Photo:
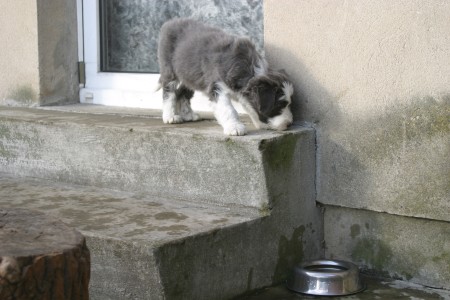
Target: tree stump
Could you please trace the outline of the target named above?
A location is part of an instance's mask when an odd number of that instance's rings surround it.
[[[71,300],[82,300],[89,299],[88,288],[90,273],[90,254],[83,236],[60,221],[49,217],[39,212],[20,209],[0,209],[0,300],[25,300],[36,299],[43,300],[52,299]]]

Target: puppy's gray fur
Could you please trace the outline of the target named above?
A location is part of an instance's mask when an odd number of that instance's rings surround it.
[[[292,123],[292,115],[290,111],[290,106],[293,89],[284,72],[275,71],[268,68],[267,63],[257,51],[249,39],[230,35],[217,28],[211,27],[190,19],[175,19],[165,23],[161,28],[158,51],[158,56],[160,67],[160,77],[159,82],[163,90],[163,122],[168,123],[180,123],[186,121],[194,121],[200,118],[190,109],[190,101],[194,91],[200,91],[206,94],[211,101],[216,119],[223,126],[225,135],[245,135],[245,127],[239,120],[230,100],[240,101],[257,128],[270,128],[280,130],[286,129]]]

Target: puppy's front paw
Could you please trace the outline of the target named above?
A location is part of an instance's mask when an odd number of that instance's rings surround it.
[[[183,115],[182,117],[184,121],[189,121],[187,122],[191,121],[193,122],[201,120],[200,116],[196,113],[192,112],[191,113]]]
[[[201,119],[200,115],[196,113],[192,113],[192,121],[197,121],[201,120]]]
[[[163,122],[166,124],[174,124],[183,123],[183,118],[179,115],[173,115],[169,116],[163,116]]]
[[[241,123],[237,123],[224,127],[224,134],[230,136],[240,136],[245,135],[246,132],[245,125]]]

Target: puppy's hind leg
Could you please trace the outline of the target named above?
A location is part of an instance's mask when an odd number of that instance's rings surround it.
[[[179,105],[177,102],[177,98],[176,91],[178,83],[177,81],[171,81],[163,86],[163,104],[162,111],[163,109],[162,116],[163,122],[167,124],[171,124],[182,123],[183,119],[179,112]]]
[[[186,87],[182,85],[177,89],[176,93],[178,104],[179,102],[180,109],[179,109],[181,117],[182,117],[183,121],[196,121],[200,120],[200,116],[192,110],[190,102],[194,94],[194,92]]]

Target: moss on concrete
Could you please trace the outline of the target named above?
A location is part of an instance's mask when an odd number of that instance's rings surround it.
[[[360,118],[342,120],[341,124],[322,135],[318,154],[321,159],[320,174],[319,201],[328,204],[381,211],[402,215],[449,221],[446,211],[448,194],[450,190],[450,169],[446,166],[447,158],[450,152],[450,146],[448,139],[450,132],[450,95],[435,97],[419,97],[410,100],[408,104],[396,104],[372,117],[367,117],[367,114],[361,114]],[[331,134],[330,139],[324,141],[326,134]]]
[[[27,157],[28,153],[21,153],[19,149],[15,146],[19,141],[19,144],[24,144],[32,146],[39,146],[40,140],[35,137],[37,130],[33,128],[28,130],[30,131],[11,130],[12,127],[9,127],[3,124],[0,124],[0,157],[7,159],[16,158],[21,155],[26,155]],[[9,148],[8,145],[15,145]]]
[[[446,239],[450,232],[449,222],[445,222],[399,216],[360,210],[332,207],[327,207],[325,214],[325,239],[327,243],[326,256],[334,258],[348,259],[358,264],[365,273],[409,281],[439,288],[447,288],[450,276],[450,253]]]
[[[280,237],[278,248],[278,260],[273,277],[273,282],[276,283],[281,281],[285,279],[288,275],[288,270],[298,264],[302,262],[304,254],[303,245],[303,235],[305,231],[306,227],[302,225],[294,230],[290,239],[284,236]]]
[[[407,214],[421,217],[432,215],[437,219],[445,220],[448,216],[448,212],[441,206],[442,210],[437,209],[438,202],[437,204],[434,199],[446,199],[446,198],[450,191],[450,172],[450,168],[447,168],[443,173],[431,172],[427,170],[424,170],[423,178],[426,178],[426,181],[416,183],[408,189],[403,189],[396,194],[392,202],[402,206],[402,208]]]
[[[364,124],[362,129],[365,135],[364,139],[359,139],[360,154],[367,155],[367,159],[378,160],[382,160],[392,157],[398,151],[411,144],[427,142],[436,136],[444,136],[450,133],[450,96],[437,99],[432,97],[418,98],[414,99],[410,105],[397,107],[392,109],[385,114],[378,118],[369,120]]]
[[[444,274],[445,273],[448,274],[450,277],[450,250],[442,252],[440,255],[439,255],[432,257],[432,259],[431,260],[436,264],[444,266],[445,270]]]
[[[407,250],[401,255],[400,255],[393,250],[388,240],[392,238],[386,236],[384,240],[372,237],[364,237],[358,240],[356,244],[352,249],[351,258],[362,266],[363,271],[369,274],[403,280],[411,280],[420,270],[422,266],[428,259],[419,251]],[[394,267],[396,271],[392,271]]]
[[[360,225],[358,224],[353,224],[350,228],[351,232],[350,233],[350,237],[353,239],[360,235],[361,231],[360,229]]]
[[[259,209],[259,212],[261,216],[269,216],[271,212],[272,208],[268,203],[262,203]]]
[[[385,270],[387,266],[389,266],[393,258],[393,252],[390,248],[387,242],[379,239],[373,238],[361,238],[352,250],[351,256],[353,260],[367,264],[371,268],[378,270]]]
[[[6,146],[4,141],[9,140],[11,136],[11,134],[10,129],[6,126],[2,124],[0,124],[0,157],[4,159],[9,159],[13,154]]]
[[[292,134],[288,134],[279,138],[276,143],[272,142],[262,141],[259,148],[262,152],[266,162],[269,167],[272,171],[283,170],[287,170],[292,164],[295,157],[295,152],[298,136]]]
[[[169,212],[160,212],[162,213],[155,214],[154,217],[157,220],[174,220],[179,221],[183,220],[187,218],[187,216],[181,213]]]
[[[16,159],[19,157],[24,157],[28,158],[30,154],[27,152],[23,152],[21,147],[24,145],[28,145],[30,147],[37,147],[42,143],[38,137],[36,128],[33,128],[25,130],[20,129],[19,125],[12,123],[9,127],[6,123],[2,124],[0,122],[0,157],[5,160]]]
[[[7,97],[7,98],[26,104],[36,102],[38,98],[38,94],[37,93],[31,86],[32,85],[21,85],[12,90]]]

